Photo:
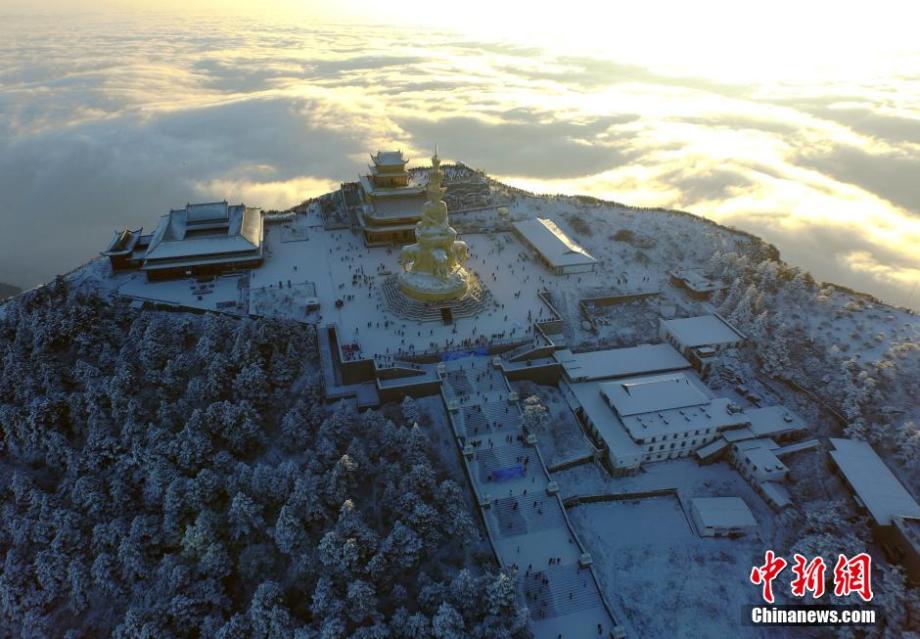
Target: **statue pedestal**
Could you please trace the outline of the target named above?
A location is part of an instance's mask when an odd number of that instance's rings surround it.
[[[458,267],[451,273],[445,277],[440,277],[429,273],[408,271],[401,274],[399,281],[400,290],[410,298],[424,302],[434,302],[459,299],[466,294],[469,284],[469,276],[462,267]]]
[[[409,278],[408,291],[406,287],[406,273],[388,276],[381,286],[382,298],[388,310],[399,317],[422,322],[433,321],[444,322],[444,309],[449,309],[452,320],[474,317],[495,305],[490,293],[473,273],[467,272],[466,286],[457,283],[453,288],[445,287],[434,292],[427,285],[431,283],[424,279]]]

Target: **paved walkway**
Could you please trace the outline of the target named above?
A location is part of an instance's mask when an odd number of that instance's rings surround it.
[[[537,639],[617,637],[623,635],[602,595],[592,569],[584,561],[587,557],[569,522],[538,448],[528,441],[524,433],[520,406],[501,372],[488,357],[471,357],[444,363],[442,392],[459,447],[463,452],[468,475],[481,508],[491,544],[501,565],[517,578],[519,596],[531,612],[531,629]]]

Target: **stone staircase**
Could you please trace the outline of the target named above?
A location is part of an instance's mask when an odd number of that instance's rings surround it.
[[[496,528],[499,536],[505,538],[557,528],[565,528],[566,524],[562,511],[555,503],[549,504],[539,495],[534,496],[522,496],[506,497],[494,500],[490,510],[490,515],[496,519]]]
[[[550,566],[543,570],[521,575],[520,581],[525,598],[533,616],[537,618],[546,618],[564,615],[603,606],[602,601],[587,569],[579,568],[577,564]]]
[[[398,275],[390,275],[380,287],[380,297],[390,311],[401,318],[422,322],[431,321],[443,321],[442,314],[442,308],[449,308],[454,319],[474,317],[493,304],[491,293],[483,286],[475,276],[471,276],[469,289],[462,299],[433,303],[422,302],[406,297],[399,288]]]
[[[530,464],[538,465],[533,449],[516,440],[512,443],[503,442],[490,448],[484,440],[480,445],[480,449],[475,452],[474,458],[477,464],[481,481],[488,482],[502,481],[494,478],[495,472],[500,470],[517,466],[523,466],[525,470],[529,468]]]

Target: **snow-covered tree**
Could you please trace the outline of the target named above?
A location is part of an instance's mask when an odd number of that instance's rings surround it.
[[[402,415],[406,423],[410,425],[418,422],[420,414],[418,404],[415,399],[408,395],[407,394],[402,402]]]

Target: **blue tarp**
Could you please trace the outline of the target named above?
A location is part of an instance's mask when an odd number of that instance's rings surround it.
[[[498,482],[524,477],[526,472],[526,469],[524,465],[517,465],[499,469],[492,472],[492,480]]]
[[[447,352],[442,355],[442,361],[447,362],[473,356],[488,356],[488,348],[485,346],[481,346],[469,351],[463,351]]]

